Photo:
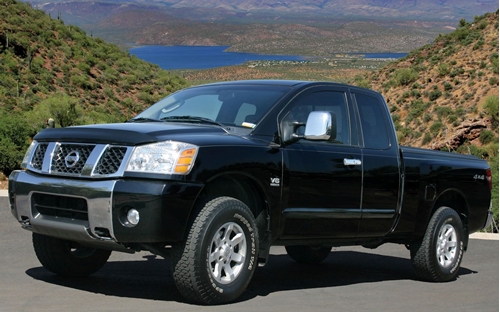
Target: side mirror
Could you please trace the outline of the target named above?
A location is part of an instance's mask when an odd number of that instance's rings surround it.
[[[336,139],[337,133],[336,134],[337,128],[336,116],[334,113],[325,111],[314,111],[309,114],[306,123],[304,137],[306,140],[321,141],[331,141]]]

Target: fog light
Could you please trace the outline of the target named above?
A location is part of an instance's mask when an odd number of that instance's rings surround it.
[[[138,224],[140,220],[139,212],[135,209],[129,209],[127,213],[127,219],[128,223],[132,226],[134,226]]]

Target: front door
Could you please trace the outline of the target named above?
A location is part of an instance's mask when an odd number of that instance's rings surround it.
[[[281,114],[282,122],[295,121],[301,123],[305,122],[309,113],[313,111],[328,111],[335,114],[337,128],[335,140],[325,141],[310,141],[302,139],[288,145],[284,149],[285,175],[284,173],[285,200],[285,206],[283,212],[283,239],[353,237],[357,235],[361,212],[362,174],[362,154],[357,142],[357,136],[351,125],[351,103],[346,89],[318,87],[304,92],[300,95],[289,105],[290,109]],[[299,136],[303,133],[303,127],[299,127],[296,131]]]

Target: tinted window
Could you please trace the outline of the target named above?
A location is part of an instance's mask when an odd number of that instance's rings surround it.
[[[386,121],[383,114],[384,114],[385,108],[381,105],[385,105],[375,97],[363,94],[355,94],[355,96],[360,116],[365,148],[382,149],[387,149],[389,146],[388,129]]]
[[[347,109],[347,100],[344,92],[330,91],[321,91],[302,96],[298,99],[288,115],[284,118],[287,120],[292,120],[305,123],[307,120],[309,113],[313,111],[327,111],[335,114],[337,127],[337,135],[333,143],[344,144],[350,144],[349,117]],[[303,134],[304,130],[302,126],[301,129],[298,129],[299,134]],[[302,143],[306,142],[304,139]]]
[[[190,116],[208,118],[230,126],[249,128],[254,128],[268,111],[289,91],[289,87],[270,85],[233,85],[220,84],[214,85],[185,89],[171,95],[161,100],[137,116],[137,118],[144,118],[160,120],[163,118],[177,116]]]

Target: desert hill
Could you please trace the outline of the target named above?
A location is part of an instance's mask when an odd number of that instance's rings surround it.
[[[437,37],[433,43],[411,52],[407,57],[391,64],[369,75],[366,80],[360,83],[383,93],[391,110],[402,144],[435,149],[457,150],[465,145],[484,146],[498,139],[498,44],[498,11],[475,18],[472,23],[461,20],[457,30],[449,34]],[[494,133],[496,139],[492,140],[481,138],[484,133]]]
[[[15,0],[0,0],[0,171],[6,172],[18,167],[32,136],[43,127],[48,118],[54,118],[57,126],[67,126],[75,124],[124,121],[171,92],[188,85],[185,80],[131,55],[117,46],[93,37],[78,27],[64,24],[62,20],[53,18],[41,11],[33,8],[29,5]]]

